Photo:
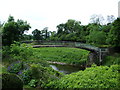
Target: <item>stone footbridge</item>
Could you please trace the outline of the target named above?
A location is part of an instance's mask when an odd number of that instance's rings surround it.
[[[94,52],[98,55],[99,61],[101,63],[103,59],[103,58],[108,52],[108,48],[104,48],[98,47],[84,43],[78,42],[64,41],[37,41],[37,45],[33,45],[33,48],[46,47],[71,47],[84,49],[89,51]],[[27,42],[24,41],[23,43],[35,43],[35,41],[28,41],[30,42],[26,41]]]

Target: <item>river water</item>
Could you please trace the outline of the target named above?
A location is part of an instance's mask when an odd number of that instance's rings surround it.
[[[50,67],[51,67],[55,70],[61,72],[65,74],[69,74],[75,72],[77,72],[81,70],[85,70],[84,69],[77,66],[67,65],[55,64],[51,64]]]

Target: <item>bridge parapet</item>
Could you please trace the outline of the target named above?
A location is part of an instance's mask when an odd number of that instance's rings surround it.
[[[96,51],[99,51],[99,48],[91,45],[78,42],[75,42],[75,47],[87,48],[88,49]]]
[[[98,47],[91,45],[79,42],[65,41],[38,41],[37,40],[37,45],[32,46],[37,48],[40,47],[73,47],[80,48],[95,52],[96,54],[97,57],[98,55],[99,61],[101,63],[105,55],[107,55],[108,51],[109,52],[108,48],[104,48]],[[25,41],[22,43],[31,43],[36,42],[36,41]]]

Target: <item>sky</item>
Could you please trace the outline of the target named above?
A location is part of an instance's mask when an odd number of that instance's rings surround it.
[[[32,28],[29,30],[28,34],[31,34],[32,31],[36,29],[42,30],[43,28],[48,27],[48,30],[51,31],[56,31],[56,26],[62,23],[68,22],[66,21],[69,19],[73,19],[79,21],[81,21],[81,24],[84,25],[88,24],[90,21],[90,17],[95,14],[102,15],[105,19],[107,16],[108,15],[113,15],[116,17],[118,17],[118,3],[120,0],[0,0],[0,21],[2,22],[6,22],[9,16],[9,15],[14,16],[15,20],[20,19],[21,19],[28,22]]]

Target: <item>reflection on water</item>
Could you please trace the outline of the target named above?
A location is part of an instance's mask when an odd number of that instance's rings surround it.
[[[73,66],[67,65],[53,64],[51,64],[50,67],[51,67],[55,70],[56,70],[65,74],[69,74],[75,72],[77,72],[84,69],[82,68]]]
[[[57,67],[54,65],[50,65],[50,67],[51,67],[55,70],[59,71]]]

